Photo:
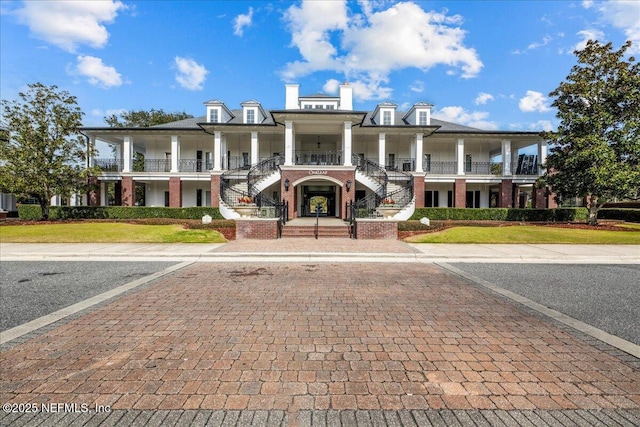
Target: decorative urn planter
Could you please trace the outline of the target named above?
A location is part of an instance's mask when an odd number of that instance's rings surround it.
[[[257,210],[257,205],[253,204],[248,204],[244,205],[239,205],[234,208],[237,213],[243,218],[249,218],[254,215]]]
[[[379,206],[376,210],[379,214],[383,216],[384,219],[388,219],[391,218],[401,211],[401,208],[396,206],[392,206],[388,205],[389,206]]]

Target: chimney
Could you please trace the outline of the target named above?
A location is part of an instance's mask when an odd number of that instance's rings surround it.
[[[300,108],[299,103],[299,84],[285,84],[286,91],[285,108],[287,110],[295,110]]]
[[[340,110],[351,111],[353,110],[352,93],[352,87],[348,86],[348,82],[346,82],[340,86],[340,103],[339,108]]]

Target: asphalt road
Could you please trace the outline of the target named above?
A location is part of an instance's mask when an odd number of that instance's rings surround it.
[[[0,263],[0,332],[9,329],[135,280],[162,270],[177,263],[173,262],[99,262],[93,261],[73,262],[12,261]]]
[[[528,264],[452,263],[450,264],[470,274],[509,290],[548,307],[631,342],[640,345],[640,265]]]

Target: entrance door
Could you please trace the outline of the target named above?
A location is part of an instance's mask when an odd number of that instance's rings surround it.
[[[320,205],[320,216],[336,216],[336,198],[335,189],[331,186],[304,186],[302,192],[303,198],[302,209],[303,211],[301,216],[316,216],[316,207]]]

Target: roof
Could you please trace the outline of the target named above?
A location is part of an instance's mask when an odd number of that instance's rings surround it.
[[[298,98],[321,98],[336,99],[340,98],[337,96],[335,96],[322,93],[316,93],[309,95],[301,96]]]

